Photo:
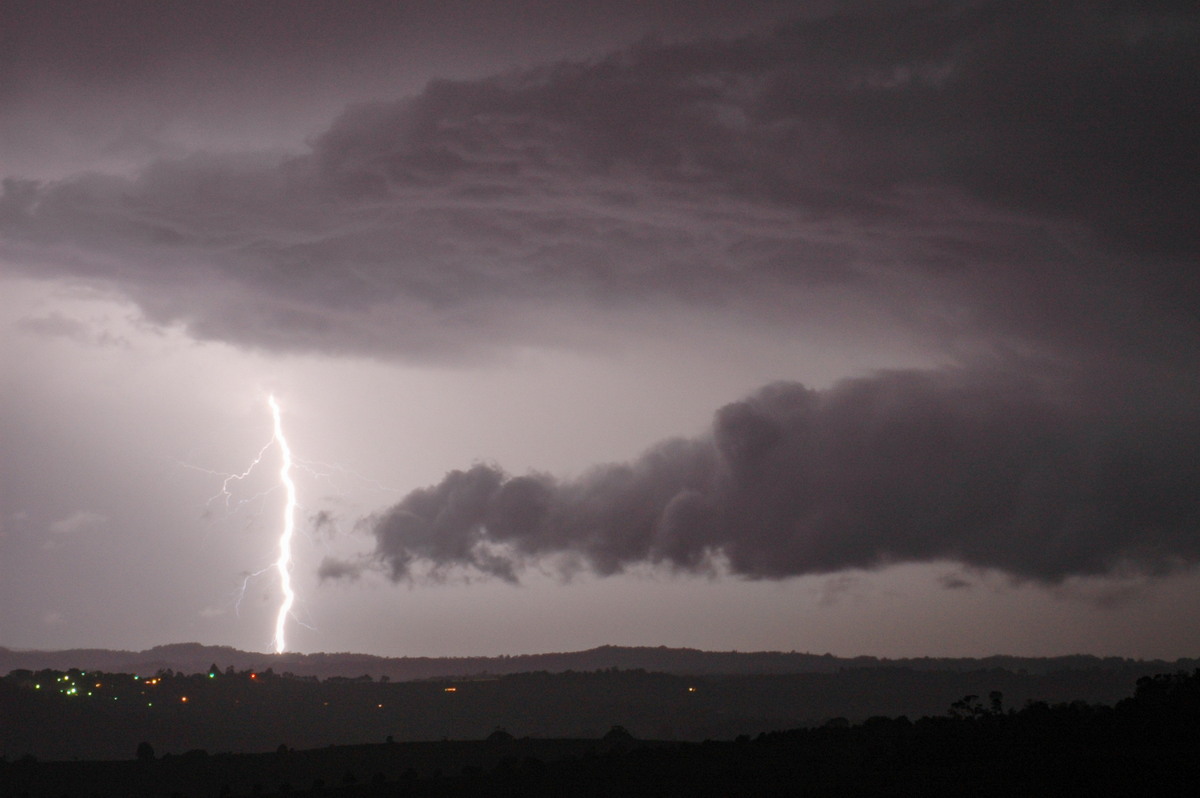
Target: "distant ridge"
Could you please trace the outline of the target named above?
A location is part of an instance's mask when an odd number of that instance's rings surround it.
[[[1072,670],[1100,670],[1144,673],[1190,671],[1200,667],[1200,659],[1147,660],[1079,655],[1039,658],[997,655],[983,658],[911,658],[891,659],[863,656],[848,658],[797,652],[704,651],[690,648],[602,646],[584,651],[504,656],[452,657],[387,657],[356,653],[274,654],[242,651],[228,646],[209,646],[196,643],[162,645],[140,652],[100,649],[76,649],[49,651],[0,649],[0,675],[18,669],[79,669],[150,674],[162,670],[190,673],[206,672],[212,664],[237,670],[266,670],[303,676],[329,677],[386,676],[393,681],[535,672],[594,671],[612,669],[649,671],[683,675],[725,675],[831,673],[846,669],[895,668],[924,671],[957,671],[1002,670],[1040,674]]]

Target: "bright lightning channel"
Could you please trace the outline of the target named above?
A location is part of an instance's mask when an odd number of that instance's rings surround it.
[[[286,490],[286,502],[283,519],[283,527],[279,540],[279,554],[275,564],[279,576],[283,598],[276,618],[274,639],[275,653],[285,652],[285,625],[295,600],[295,594],[291,584],[290,572],[292,561],[291,545],[295,529],[295,517],[297,502],[297,493],[295,484],[291,476],[292,462],[291,450],[283,430],[280,406],[272,394],[268,400],[273,415],[274,427],[274,439],[279,445],[282,457],[282,462],[279,473],[280,479]]]

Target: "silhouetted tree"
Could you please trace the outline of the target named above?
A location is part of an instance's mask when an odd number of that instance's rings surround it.
[[[498,726],[490,733],[486,739],[490,743],[500,743],[509,742],[514,739],[513,735],[503,728]]]
[[[978,717],[986,713],[977,695],[972,694],[965,696],[961,699],[951,704],[949,711],[950,716],[957,719],[969,719]]]
[[[635,739],[633,735],[624,727],[620,725],[615,725],[601,738],[607,741],[631,741]]]
[[[136,759],[143,762],[155,760],[155,752],[152,746],[147,741],[143,741],[138,743],[136,750]]]

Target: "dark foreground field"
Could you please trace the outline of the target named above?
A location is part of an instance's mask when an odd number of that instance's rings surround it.
[[[819,727],[694,743],[637,740],[619,727],[594,740],[515,739],[499,730],[485,740],[336,746],[304,751],[281,748],[269,754],[209,754],[201,751],[157,758],[144,746],[139,760],[99,762],[38,762],[29,757],[0,765],[0,796],[180,795],[614,796],[929,795],[1195,796],[1200,793],[1200,672],[1139,679],[1134,696],[1111,706],[1084,703],[1030,703],[1019,710],[1005,709],[1000,694],[956,700],[947,714],[917,719],[874,717],[858,725],[835,720]]]
[[[16,670],[0,680],[0,756],[14,761],[29,754],[42,760],[130,760],[141,742],[149,743],[160,756],[191,752],[270,753],[283,746],[300,750],[396,741],[483,740],[500,726],[516,738],[597,739],[618,724],[640,738],[677,741],[728,740],[767,731],[818,726],[837,716],[856,723],[877,716],[918,718],[941,713],[964,695],[1003,692],[1006,706],[1020,707],[1032,700],[1113,704],[1130,696],[1140,674],[1114,670],[1082,670],[1026,675],[998,669],[962,672],[919,671],[901,668],[860,668],[831,673],[687,676],[611,668],[592,672],[533,673],[400,682],[365,677],[327,679],[214,667],[198,673],[161,672],[144,675],[90,671]]]

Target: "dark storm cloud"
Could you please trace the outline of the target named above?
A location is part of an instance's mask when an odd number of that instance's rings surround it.
[[[48,184],[9,179],[0,202],[0,255],[42,275],[66,274],[116,286],[157,322],[185,324],[194,335],[252,347],[445,358],[512,343],[560,339],[597,314],[673,306],[762,315],[796,325],[836,297],[855,296],[951,351],[988,346],[1177,361],[1200,344],[1195,309],[1200,303],[1192,262],[1200,250],[1192,217],[1200,184],[1196,153],[1199,15],[1190,3],[1044,3],[891,4],[801,20],[730,40],[643,43],[603,59],[546,66],[482,80],[438,81],[407,100],[353,106],[295,158],[207,155],[158,162],[132,178],[88,174]]]
[[[1191,252],[1197,236],[1182,200],[1195,199],[1197,157],[1191,144],[1200,114],[1188,99],[1200,85],[1194,59],[1197,18],[1137,4],[954,4],[794,23],[767,34],[730,41],[662,46],[651,41],[598,63],[561,65],[492,81],[434,84],[412,105],[378,106],[343,118],[320,142],[317,153],[328,173],[350,193],[370,193],[465,172],[481,177],[540,166],[619,174],[623,167],[679,185],[733,191],[794,205],[884,213],[864,191],[933,180],[968,187],[986,197],[1007,199],[1018,207],[1078,214],[1137,244]]]
[[[574,480],[559,480],[540,474],[513,477],[488,464],[450,473],[437,485],[414,492],[367,523],[376,540],[373,558],[396,581],[424,567],[464,566],[511,581],[528,561],[546,557],[607,576],[643,562],[686,571],[707,571],[724,561],[732,573],[752,578],[771,578],[946,559],[1051,584],[1073,575],[1105,575],[1129,571],[1159,573],[1200,560],[1200,477],[1193,465],[1200,434],[1196,404],[1147,401],[1156,388],[1042,378],[1031,380],[1000,371],[889,371],[817,391],[792,383],[778,383],[717,411],[709,435],[663,442],[631,463],[602,465]],[[349,568],[331,562],[322,574],[337,577]]]

